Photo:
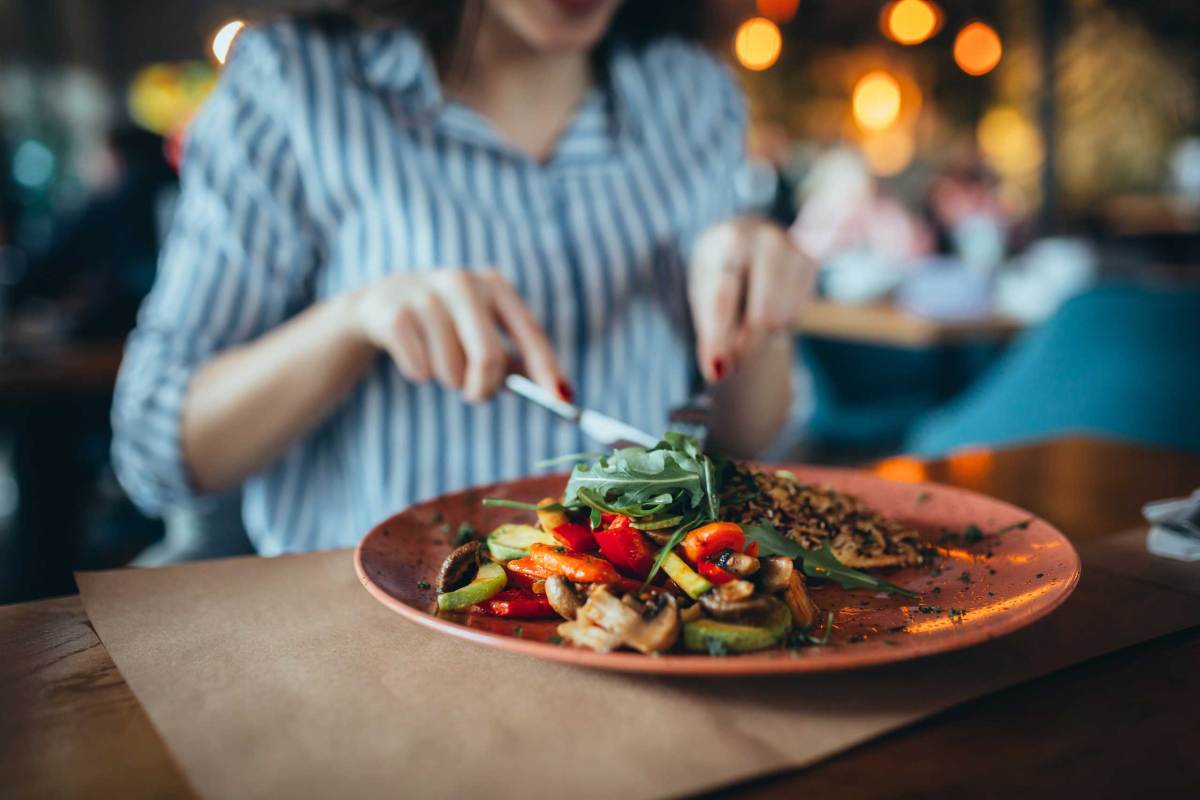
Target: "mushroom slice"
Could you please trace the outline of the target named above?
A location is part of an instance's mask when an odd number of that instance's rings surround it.
[[[798,571],[793,570],[790,576],[784,599],[792,615],[794,623],[798,628],[805,629],[812,627],[818,616],[820,610],[807,594],[804,578]]]
[[[546,597],[552,608],[565,619],[572,620],[576,618],[578,610],[584,603],[584,599],[574,585],[564,576],[556,575],[545,579],[545,591]]]
[[[436,588],[438,592],[443,593],[457,589],[467,584],[474,576],[480,564],[480,542],[476,540],[467,543],[453,550],[442,563],[437,577]]]
[[[645,602],[638,623],[626,632],[624,639],[626,645],[646,654],[666,651],[673,647],[678,639],[681,629],[680,617],[674,596],[667,593],[657,593]]]
[[[743,578],[755,573],[761,568],[759,559],[743,553],[730,552],[717,560],[717,565],[733,574]]]
[[[752,623],[767,616],[772,608],[772,600],[767,594],[753,594],[753,585],[743,581],[731,581],[701,596],[698,602],[710,616],[723,621]],[[750,587],[749,594],[744,587],[736,584],[745,584]]]
[[[597,652],[606,653],[618,648],[623,642],[620,636],[597,626],[591,624],[583,618],[558,624],[557,631],[562,638],[578,646],[588,648]]]
[[[764,592],[773,593],[786,589],[794,569],[794,564],[791,558],[784,556],[772,556],[762,560],[759,575],[760,584]]]
[[[601,585],[593,589],[586,604],[582,608],[579,613],[583,618],[622,637],[641,620],[639,613],[623,603],[618,597],[613,594],[607,585]]]

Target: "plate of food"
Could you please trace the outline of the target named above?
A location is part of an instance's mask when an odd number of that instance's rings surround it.
[[[944,485],[894,482],[862,470],[794,465],[751,465],[708,455],[689,437],[669,433],[659,445],[568,457],[571,474],[537,476],[453,493],[411,507],[378,525],[363,538],[354,555],[359,580],[375,598],[410,621],[482,645],[587,667],[649,673],[724,675],[840,670],[901,661],[975,645],[1029,625],[1061,604],[1078,583],[1081,562],[1067,538],[1047,523],[1012,505],[975,493]]]

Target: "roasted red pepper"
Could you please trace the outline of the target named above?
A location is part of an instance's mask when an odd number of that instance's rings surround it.
[[[746,555],[757,558],[759,553],[759,546],[757,541],[751,541],[746,546],[744,551]]]
[[[472,611],[500,617],[517,617],[532,618],[557,616],[555,612],[544,595],[537,595],[525,589],[515,588],[507,588],[492,597],[473,606]]]
[[[701,576],[705,578],[715,585],[720,585],[736,579],[736,576],[711,561],[704,560],[697,563],[697,570]]]
[[[587,583],[618,583],[622,579],[610,562],[598,557],[568,551],[565,547],[556,547],[536,543],[530,546],[530,558],[534,563],[553,574],[563,575],[573,581]]]
[[[683,549],[689,561],[697,567],[710,556],[715,555],[726,549],[741,553],[745,545],[745,536],[740,526],[730,522],[714,522],[692,530],[684,538],[682,543]]]
[[[578,523],[567,522],[554,528],[551,532],[554,537],[570,550],[577,552],[591,552],[597,550],[597,541],[591,529],[586,525]]]
[[[641,532],[631,527],[629,517],[616,516],[609,527],[594,531],[595,541],[599,544],[600,553],[620,571],[633,577],[642,578],[649,574],[656,554]]]

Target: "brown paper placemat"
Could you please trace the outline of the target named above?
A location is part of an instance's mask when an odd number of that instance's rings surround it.
[[[1027,630],[969,650],[904,664],[850,673],[742,679],[672,679],[601,673],[488,650],[409,624],[371,599],[356,581],[349,550],[269,559],[237,559],[166,568],[79,574],[80,592],[98,635],[202,798],[381,796],[461,797],[476,791],[488,796],[657,797],[698,791],[766,773],[803,766],[966,700],[1124,646],[1200,624],[1200,598],[1136,574],[1140,562],[1112,557],[1135,533],[1083,549],[1082,584],[1063,607]]]

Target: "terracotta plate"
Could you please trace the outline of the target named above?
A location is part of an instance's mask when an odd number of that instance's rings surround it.
[[[984,642],[1028,625],[1060,605],[1076,586],[1080,573],[1080,559],[1066,538],[1046,522],[1034,518],[1027,527],[996,535],[1001,528],[1030,519],[1032,515],[1012,505],[964,490],[933,484],[896,483],[862,471],[788,466],[802,481],[827,484],[860,497],[877,511],[915,526],[929,545],[939,547],[939,567],[903,568],[886,574],[886,578],[921,595],[919,599],[886,596],[867,591],[845,591],[834,585],[812,586],[812,597],[822,609],[836,611],[836,619],[828,646],[724,656],[678,654],[650,657],[630,652],[601,654],[547,641],[555,632],[556,621],[501,619],[461,614],[437,614],[432,584],[460,524],[467,521],[482,532],[508,521],[533,522],[529,512],[483,507],[479,501],[488,494],[530,502],[562,492],[565,476],[543,476],[463,491],[413,506],[376,527],[358,544],[355,561],[359,579],[375,598],[414,623],[483,645],[588,667],[650,673],[729,675],[840,670],[899,661],[948,651]],[[972,524],[986,534],[977,542],[961,535]]]

